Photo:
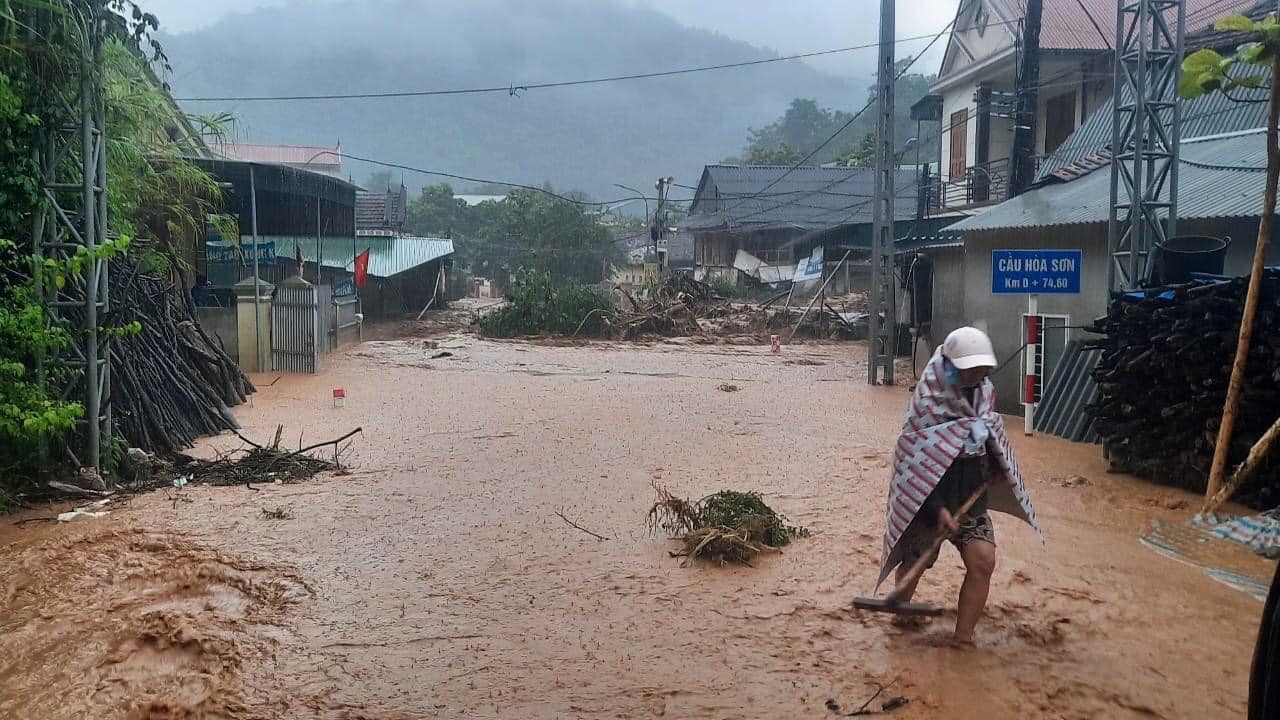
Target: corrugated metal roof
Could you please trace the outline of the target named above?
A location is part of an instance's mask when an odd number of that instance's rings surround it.
[[[896,241],[894,246],[895,254],[911,254],[925,250],[964,247],[964,234],[956,234],[941,234],[930,236],[902,238]]]
[[[1184,142],[1181,147],[1181,162],[1179,173],[1178,218],[1192,219],[1258,216],[1262,206],[1266,160],[1265,135],[1262,129],[1223,137]],[[1105,167],[1070,182],[1044,185],[991,208],[984,213],[949,226],[948,231],[964,232],[1013,228],[1024,228],[1107,222],[1109,213],[1110,170]],[[1167,190],[1161,198],[1167,200]]]
[[[1114,42],[1117,5],[1116,0],[1043,0],[1040,46],[1043,50],[1109,50]],[[1221,17],[1251,8],[1259,0],[1186,0],[1186,26],[1188,34],[1211,26]],[[1025,17],[1026,0],[990,0],[1001,14],[1011,22]]]
[[[353,269],[353,257],[367,249],[370,253],[368,272],[370,276],[387,278],[448,255],[454,252],[453,241],[449,239],[423,238],[407,236],[391,237],[324,237],[322,266],[349,270]],[[296,248],[300,248],[305,261],[315,263],[317,258],[317,242],[315,237],[271,236],[259,236],[259,242],[274,242],[278,259],[283,262],[295,256]],[[241,245],[252,244],[252,236],[242,236]]]
[[[792,228],[814,230],[848,224],[871,223],[874,170],[864,168],[818,167],[707,165],[687,218],[682,225],[683,230]],[[895,215],[898,220],[915,218],[916,213],[916,176],[913,170],[898,170],[896,177]]]
[[[469,206],[474,206],[484,202],[500,202],[506,199],[506,195],[490,194],[454,194],[455,199],[461,200]]]
[[[1095,443],[1100,441],[1093,416],[1087,413],[1085,408],[1096,401],[1099,391],[1098,385],[1093,378],[1093,372],[1102,354],[1099,350],[1087,347],[1081,340],[1071,340],[1066,343],[1064,353],[1053,375],[1048,379],[1034,418],[1034,430],[1044,432],[1075,442]]]
[[[1265,127],[1267,112],[1267,103],[1241,103],[1232,101],[1223,94],[1215,92],[1194,99],[1181,101],[1181,135],[1184,145],[1193,139]],[[1112,139],[1112,102],[1108,100],[1090,115],[1083,125],[1072,134],[1061,146],[1042,161],[1035,182],[1047,181],[1053,173],[1067,166],[1084,161],[1089,157],[1109,150]],[[1247,72],[1267,76],[1270,72],[1263,67]]]
[[[220,155],[229,159],[255,162],[291,165],[306,165],[310,167],[327,169],[340,167],[342,163],[341,146],[329,147],[298,145],[277,145],[234,143],[222,143],[214,146],[213,150]]]

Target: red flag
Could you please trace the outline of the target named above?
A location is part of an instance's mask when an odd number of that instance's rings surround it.
[[[370,252],[367,248],[365,251],[357,256],[354,261],[354,279],[357,289],[363,289],[366,285],[369,256]]]

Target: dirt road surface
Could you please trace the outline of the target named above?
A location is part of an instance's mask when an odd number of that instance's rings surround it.
[[[893,718],[1230,718],[1243,716],[1248,667],[1261,604],[1190,567],[1156,555],[1135,539],[1154,517],[1183,521],[1196,498],[1105,472],[1098,449],[1024,436],[1015,418],[1010,431],[1048,539],[1007,517],[996,516],[999,563],[976,650],[947,648],[952,615],[916,632],[895,628],[885,616],[853,613],[850,598],[871,592],[879,559],[889,456],[908,400],[905,388],[868,388],[860,345],[736,347],[687,344],[553,346],[451,337],[430,348],[422,340],[374,341],[331,357],[319,376],[262,377],[253,404],[238,411],[248,437],[268,438],[281,423],[288,438],[316,441],[363,426],[350,458],[353,474],[294,485],[186,489],[176,502],[163,491],[142,496],[106,517],[65,524],[3,522],[0,545],[0,718],[693,718],[834,717],[828,699],[848,713],[890,681],[880,698],[907,697]],[[771,505],[814,533],[752,568],[681,567],[668,540],[647,536],[643,527],[655,480],[693,498],[725,487],[763,492]],[[951,607],[963,573],[951,548],[922,582],[921,599]],[[205,443],[205,453],[239,443],[225,436]],[[346,407],[333,408],[332,387],[346,388]],[[557,513],[608,539],[600,540],[565,523]],[[16,520],[51,514],[42,508]]]

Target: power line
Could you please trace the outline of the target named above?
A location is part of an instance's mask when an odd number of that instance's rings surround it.
[[[851,116],[849,120],[809,153],[800,161],[789,168],[759,191],[756,195],[742,198],[730,208],[726,208],[725,212],[741,206],[742,202],[752,197],[756,197],[775,186],[797,169],[803,166],[849,127],[878,100],[878,95],[873,95],[864,106]],[[895,76],[894,81],[900,79],[915,63],[921,56],[929,51],[936,42],[956,24],[957,19],[954,18],[935,35],[923,51],[914,55]],[[764,208],[739,219],[745,219],[786,206],[791,203],[782,203],[769,208]],[[838,177],[818,190],[826,190],[846,179],[842,177]]]
[[[504,93],[515,97],[521,92],[530,90],[577,86],[673,76],[753,66],[842,53],[878,47],[878,43],[860,45],[770,58],[764,58],[739,62],[587,79],[468,88],[431,90],[325,94],[264,96],[216,96],[180,97],[174,99],[183,102],[248,102],[271,101],[298,101],[416,97]],[[899,39],[898,44],[931,38],[930,34]]]
[[[403,170],[420,174],[443,177],[469,182],[498,185],[539,192],[569,203],[583,207],[588,207],[609,205],[629,200],[640,199],[657,200],[643,195],[636,195],[604,201],[585,201],[566,196],[544,188],[520,183],[473,177],[441,171],[430,170],[402,164],[383,161],[352,154],[344,150],[340,153],[336,151],[322,151],[310,160],[326,155],[332,155],[384,167]],[[693,198],[667,198],[667,202],[692,202]]]

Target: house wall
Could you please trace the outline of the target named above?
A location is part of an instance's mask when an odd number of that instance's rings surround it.
[[[933,315],[930,331],[922,347],[934,348],[953,330],[966,324],[984,328],[991,338],[997,355],[1002,360],[1017,352],[1023,344],[1021,315],[1027,311],[1027,295],[996,295],[991,293],[991,251],[1001,249],[1037,248],[1050,249],[1081,249],[1084,254],[1080,295],[1039,295],[1038,312],[1069,316],[1068,325],[1086,325],[1106,313],[1108,281],[1107,224],[1095,224],[967,233],[965,248],[946,248],[926,252],[933,264]],[[1226,275],[1246,275],[1250,270],[1257,229],[1257,219],[1184,221],[1179,224],[1179,234],[1225,236],[1233,238],[1224,267]],[[1022,414],[1020,363],[1016,362],[993,378],[997,390],[998,406],[1003,413]],[[1268,264],[1280,263],[1280,247],[1269,248]],[[1088,335],[1081,330],[1068,330],[1071,339]]]
[[[1051,151],[1046,148],[1047,108],[1051,99],[1065,95],[1072,98],[1074,110],[1071,129],[1077,129],[1083,121],[1081,113],[1084,107],[1085,118],[1112,94],[1113,82],[1111,78],[1112,70],[1106,53],[1090,57],[1071,56],[1065,57],[1048,57],[1042,60],[1040,71],[1041,83],[1038,93],[1036,132],[1036,154],[1044,155]]]
[[[1064,95],[1072,97],[1074,108],[1071,129],[1078,128],[1082,121],[1081,112],[1091,113],[1112,94],[1112,82],[1107,76],[1109,64],[1105,53],[1090,57],[1077,55],[1043,57],[1040,70],[1041,82],[1037,100],[1035,153],[1044,156],[1047,122],[1047,109],[1051,99]],[[966,167],[976,164],[978,135],[976,95],[981,84],[988,83],[995,92],[1014,93],[1016,72],[1014,58],[1010,59],[992,66],[973,78],[942,91],[943,111],[940,176],[947,182],[961,179],[951,177],[951,133],[956,131],[950,127],[952,114],[961,109],[969,111],[966,126]],[[1012,157],[1014,133],[1013,120],[992,116],[990,120],[988,162]]]
[[[214,342],[219,343],[224,352],[234,361],[239,362],[237,309],[233,307],[197,307],[197,320],[202,328]]]

